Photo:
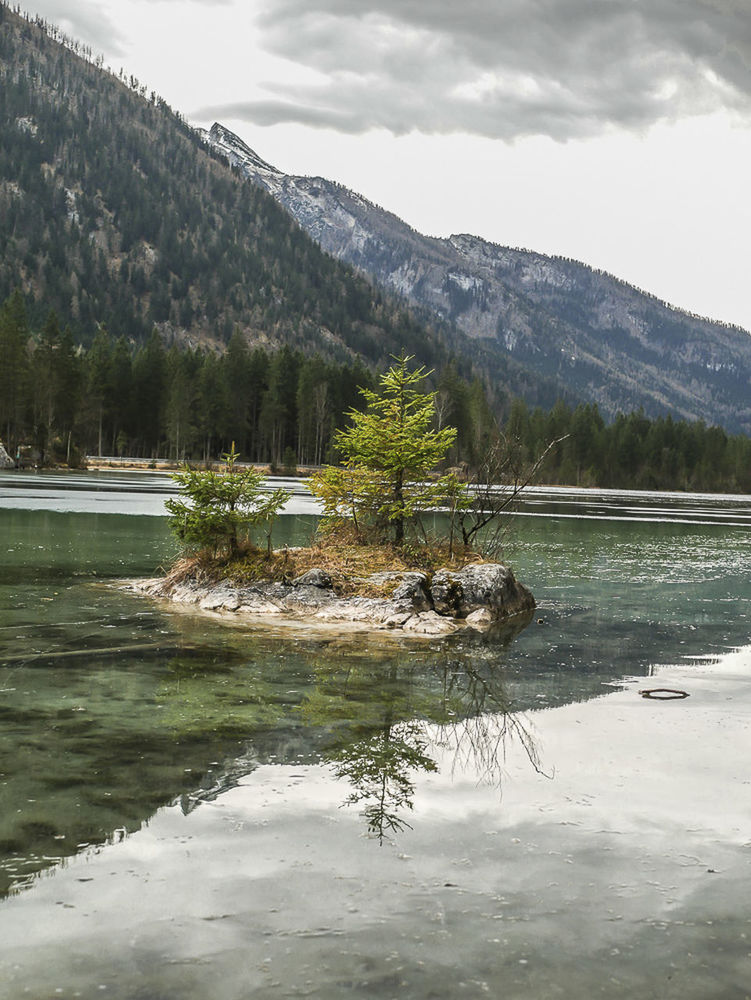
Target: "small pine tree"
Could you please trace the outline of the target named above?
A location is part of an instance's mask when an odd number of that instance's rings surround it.
[[[290,446],[285,448],[285,449],[282,461],[283,469],[285,475],[294,476],[297,474],[297,457],[294,449]]]
[[[333,443],[346,462],[343,468],[327,467],[311,478],[311,490],[323,502],[325,518],[352,520],[359,534],[368,526],[383,540],[391,534],[396,545],[404,543],[406,523],[421,510],[445,504],[455,480],[450,475],[431,480],[431,475],[457,437],[455,428],[434,429],[435,392],[421,392],[422,384],[429,374],[421,367],[413,371],[408,368],[413,356],[401,355],[380,379],[380,393],[365,388],[360,390],[367,407],[365,411],[349,411],[350,426],[336,433]]]
[[[242,536],[247,537],[252,527],[266,524],[269,551],[271,547],[270,525],[291,495],[290,491],[281,489],[266,492],[263,488],[263,475],[252,468],[242,469],[235,468],[238,456],[233,444],[230,452],[222,456],[225,461],[225,469],[220,472],[187,469],[172,475],[172,479],[180,485],[184,497],[167,500],[165,504],[171,515],[169,523],[173,532],[189,549],[209,549],[215,554],[222,551],[232,558],[239,553],[239,543]]]

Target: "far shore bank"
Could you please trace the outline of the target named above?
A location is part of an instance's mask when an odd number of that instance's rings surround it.
[[[64,463],[37,463],[27,461],[9,466],[0,466],[0,472],[62,472],[79,473],[107,471],[131,471],[169,473],[183,470],[187,464],[194,468],[211,469],[217,471],[225,468],[225,463],[219,459],[213,459],[207,463],[201,460],[177,460],[165,458],[150,458],[86,455],[82,465],[78,467],[68,465]],[[269,477],[294,478],[305,478],[319,470],[321,466],[299,465],[293,469],[276,467],[265,463],[255,463],[238,461],[235,468],[242,469],[253,468]]]
[[[169,473],[183,470],[187,462],[168,459],[151,459],[87,456],[85,469],[72,471],[136,471]],[[321,467],[315,466],[298,466],[294,469],[276,468],[264,463],[246,463],[238,461],[235,468],[242,469],[253,468],[269,477],[296,478],[306,478]],[[190,461],[191,467],[211,469],[217,471],[223,469],[226,464],[216,459],[207,463],[200,461]],[[55,468],[65,468],[63,465]]]
[[[524,487],[522,496],[546,493],[579,497],[673,497],[683,499],[693,497],[718,500],[724,498],[739,502],[747,498],[751,503],[751,494],[673,489],[645,489],[621,487],[605,487],[541,482]],[[142,459],[87,456],[86,465],[80,468],[71,468],[65,465],[28,466],[21,469],[16,468],[0,469],[0,482],[3,473],[13,474],[58,473],[68,472],[72,475],[82,475],[93,472],[127,472],[168,475],[184,469],[186,463],[167,459]],[[321,467],[315,466],[298,466],[295,470],[273,469],[267,464],[238,462],[236,467],[241,469],[254,468],[270,479],[306,479]],[[216,471],[223,469],[223,463],[215,459],[209,467]],[[204,463],[193,460],[190,464],[192,468],[205,468]]]

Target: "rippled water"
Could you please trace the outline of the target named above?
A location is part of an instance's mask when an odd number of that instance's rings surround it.
[[[161,505],[172,484],[162,475],[9,475],[0,479],[0,528],[7,545],[0,555],[0,890],[16,892],[0,908],[0,925],[26,897],[30,908],[42,903],[71,864],[116,864],[107,852],[135,850],[149,840],[148,828],[168,830],[161,838],[199,837],[201,859],[222,850],[227,829],[202,818],[248,789],[269,815],[281,807],[294,828],[274,827],[279,856],[267,887],[278,913],[294,906],[283,890],[305,874],[304,844],[330,833],[338,843],[344,870],[329,877],[360,880],[374,863],[399,911],[399,857],[416,850],[429,858],[446,819],[430,809],[435,787],[452,808],[451,838],[464,837],[456,825],[467,809],[496,811],[504,763],[520,753],[517,781],[555,771],[556,762],[539,754],[533,734],[535,715],[596,698],[665,663],[700,663],[749,642],[750,499],[557,490],[532,492],[514,520],[507,558],[539,599],[534,621],[523,631],[436,641],[313,635],[299,629],[246,627],[152,604],[117,587],[122,578],[152,574],[174,555]],[[188,973],[172,979],[140,952],[141,971],[107,978],[111,996],[201,996],[207,982],[186,957]],[[39,971],[18,973],[8,997],[48,990],[97,989],[104,972],[91,955],[58,986]],[[343,970],[336,981],[300,967],[301,980],[281,995],[361,995],[369,975]],[[309,499],[299,487],[276,532],[277,543],[303,541],[316,524]],[[221,962],[228,986],[219,996],[244,996],[240,940],[234,932],[225,952],[199,949],[201,963]],[[386,997],[401,991],[386,967],[393,943],[379,917],[383,964],[372,969],[373,996]],[[330,906],[319,897],[304,950],[314,966],[316,925],[332,927]],[[244,817],[251,853],[268,851],[261,814]],[[216,907],[242,922],[241,905],[224,872],[218,879],[228,897]],[[178,919],[185,893],[164,889],[162,920]],[[410,979],[413,996],[444,996],[438,979]],[[359,934],[355,917],[340,924],[342,951],[355,949]],[[445,911],[442,891],[424,886],[426,908]],[[81,906],[110,906],[98,880]],[[249,937],[273,935],[276,919],[266,914],[264,924],[246,928]],[[178,962],[170,932],[160,943],[157,929],[156,952]],[[148,880],[163,884],[172,862],[161,858]],[[39,953],[55,964],[55,944],[39,938]],[[456,975],[470,983],[472,970],[456,955]],[[70,876],[88,887],[86,872]],[[355,906],[350,896],[335,905]]]

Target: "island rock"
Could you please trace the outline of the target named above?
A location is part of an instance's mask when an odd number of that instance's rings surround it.
[[[434,608],[440,614],[466,619],[476,611],[488,611],[492,620],[500,620],[536,607],[531,592],[516,580],[511,570],[499,563],[476,563],[467,566],[460,570],[441,569],[434,575],[431,585],[431,592]]]
[[[259,582],[237,585],[225,580],[209,583],[187,577],[177,581],[169,577],[129,582],[129,588],[143,594],[172,601],[184,605],[193,605],[203,611],[246,616],[253,618],[272,618],[280,623],[306,623],[314,625],[400,630],[413,635],[433,636],[449,634],[463,628],[483,630],[498,622],[533,611],[535,603],[532,593],[516,580],[511,570],[498,563],[475,563],[458,570],[441,569],[431,577],[422,572],[398,572],[376,573],[362,581],[365,591],[382,590],[389,596],[340,596],[335,592],[331,577],[325,570],[314,568],[289,582]]]

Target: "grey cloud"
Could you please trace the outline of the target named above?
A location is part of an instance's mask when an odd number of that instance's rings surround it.
[[[191,119],[199,121],[238,119],[250,121],[259,126],[268,126],[285,122],[324,128],[331,128],[348,133],[358,133],[364,131],[358,114],[341,109],[329,109],[290,104],[282,101],[266,100],[258,100],[206,106],[193,110],[190,115]]]
[[[68,0],[34,0],[34,11],[78,40],[90,44],[95,51],[101,51],[110,56],[121,56],[125,54],[124,37],[112,20],[95,0],[76,0],[75,4]]]
[[[745,116],[751,112],[751,21],[746,0],[464,0],[266,0],[257,20],[262,44],[270,51],[320,73],[325,81],[320,86],[268,85],[270,99],[231,106],[232,116],[261,124],[303,122],[353,132],[382,127],[398,134],[415,130],[428,133],[465,132],[506,139],[541,133],[560,139],[597,134],[611,126],[640,130],[662,119],[672,119],[725,107]]]
[[[214,7],[221,6],[232,6],[236,0],[140,0],[145,4],[153,4],[158,3],[169,4],[176,3],[182,5],[186,3],[192,3],[198,6]]]

